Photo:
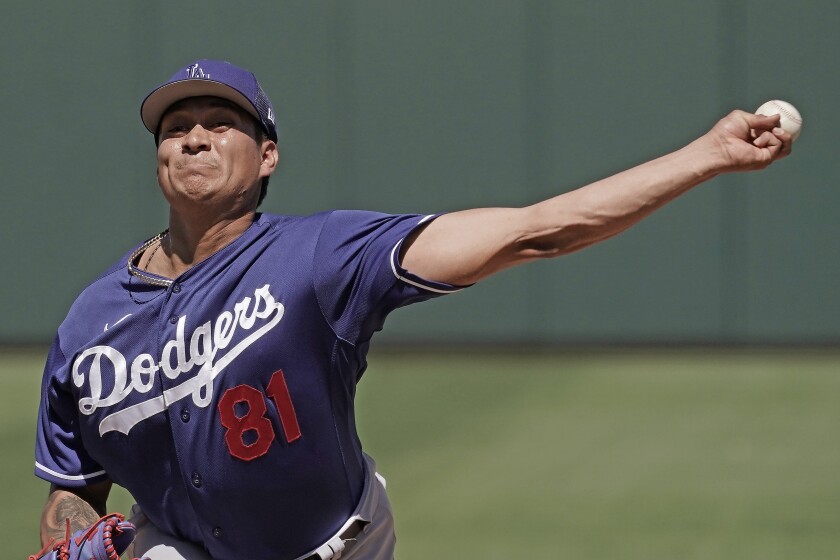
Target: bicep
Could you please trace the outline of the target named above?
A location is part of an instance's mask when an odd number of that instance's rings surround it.
[[[534,214],[531,208],[481,208],[442,215],[414,232],[403,244],[401,259],[402,266],[412,273],[429,280],[457,285],[469,285],[509,267],[536,259],[541,256],[528,241],[533,239]]]

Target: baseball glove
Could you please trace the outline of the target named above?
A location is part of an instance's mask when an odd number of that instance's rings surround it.
[[[70,534],[70,522],[68,518],[65,539],[50,542],[37,554],[29,556],[27,560],[119,560],[120,556],[134,540],[136,532],[135,526],[131,523],[124,520],[124,516],[118,513],[112,513],[101,518],[86,529]]]

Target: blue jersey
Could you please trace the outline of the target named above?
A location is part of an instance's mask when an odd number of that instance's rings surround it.
[[[325,542],[351,514],[362,493],[364,462],[354,420],[355,386],[365,369],[369,342],[392,309],[458,289],[415,277],[401,267],[398,258],[401,241],[427,219],[416,215],[396,216],[357,211],[337,211],[304,217],[261,214],[240,238],[172,281],[143,272],[132,263],[144,246],[130,253],[81,293],[59,329],[45,367],[36,446],[36,475],[61,486],[81,486],[109,479],[129,490],[153,524],[177,537],[199,543],[216,559],[293,558]]]

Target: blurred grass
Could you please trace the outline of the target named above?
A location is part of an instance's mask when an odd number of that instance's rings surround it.
[[[484,559],[530,557],[582,559],[840,558],[840,356],[693,352],[590,355],[497,356],[491,355],[375,357],[358,395],[361,437],[387,479],[396,514],[400,559],[479,557]]]
[[[3,506],[0,512],[0,548],[3,558],[23,560],[40,549],[38,533],[40,513],[50,485],[34,475],[34,443],[36,420],[40,397],[40,383],[47,350],[46,349],[26,351],[3,349],[0,355],[0,419],[0,448],[2,455],[0,462],[0,478],[9,482],[3,493]],[[111,511],[128,512],[133,502],[125,490],[115,487],[108,504]]]
[[[464,354],[374,353],[358,393],[359,427],[366,450],[373,455],[386,479],[397,518],[398,556],[401,560],[470,557],[490,559],[529,557],[584,559],[714,559],[840,558],[840,353],[677,351],[575,354]],[[37,520],[48,486],[32,474],[34,429],[44,352],[5,352],[0,361],[3,384],[0,430],[3,455],[1,475],[8,481],[0,523],[5,558],[23,558],[37,549]],[[117,491],[108,509],[127,511],[131,501],[126,492]]]

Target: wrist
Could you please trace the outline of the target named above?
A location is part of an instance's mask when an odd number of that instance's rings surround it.
[[[687,167],[695,176],[699,182],[704,182],[713,178],[718,175],[727,171],[729,163],[725,148],[718,142],[706,135],[697,139],[684,147],[681,151],[685,157],[685,163]]]

